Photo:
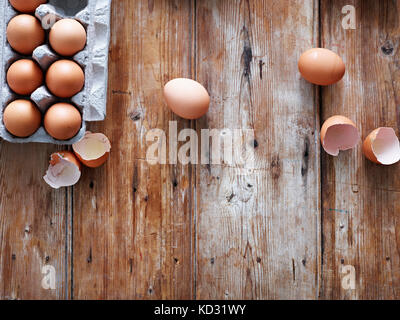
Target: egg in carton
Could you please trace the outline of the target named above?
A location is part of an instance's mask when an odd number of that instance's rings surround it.
[[[0,114],[0,136],[7,141],[17,143],[27,143],[31,142],[61,144],[65,145],[72,144],[82,139],[86,131],[86,122],[104,120],[106,113],[108,68],[108,54],[110,34],[110,20],[111,0],[50,0],[36,9],[35,15],[42,23],[42,27],[48,31],[54,23],[64,18],[73,18],[80,22],[85,28],[87,35],[87,42],[84,49],[71,58],[66,58],[74,61],[80,65],[84,71],[85,77],[85,85],[81,92],[68,99],[62,99],[55,96],[44,85],[35,90],[30,97],[21,97],[10,90],[6,80],[6,73],[11,64],[19,59],[26,58],[35,60],[45,73],[51,64],[58,60],[66,59],[54,52],[48,43],[36,48],[31,56],[27,57],[15,52],[8,43],[6,33],[7,24],[13,17],[19,14],[10,4],[8,0],[0,0],[0,11],[3,15],[0,19],[0,42],[3,46],[0,50],[0,60],[4,66],[0,69],[2,84],[0,102],[2,106]],[[62,141],[52,138],[42,126],[32,136],[25,138],[18,138],[9,133],[3,124],[3,112],[8,104],[19,98],[31,99],[44,115],[48,108],[58,102],[66,102],[74,104],[80,111],[83,119],[81,128],[77,135],[69,140]]]

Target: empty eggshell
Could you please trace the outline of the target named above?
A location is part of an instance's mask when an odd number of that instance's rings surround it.
[[[363,143],[363,153],[369,160],[378,164],[387,165],[391,165],[397,163],[400,159],[400,143],[398,138],[394,130],[395,129],[383,127],[385,128],[379,128],[370,133]]]
[[[99,167],[104,164],[107,160],[110,154],[111,146],[109,139],[103,134],[99,133],[92,133],[88,131],[83,139],[73,145],[73,149],[76,155],[81,162],[88,167],[95,168]]]
[[[58,189],[62,187],[67,187],[75,185],[79,180],[81,176],[81,165],[79,161],[76,157],[73,152],[67,151],[61,151],[51,155],[50,165],[44,177],[45,182],[54,189]]]
[[[300,72],[304,79],[314,84],[324,86],[333,84],[341,80],[345,73],[345,65],[342,59],[334,52],[330,50],[322,48],[315,48],[307,51],[302,54],[298,62],[298,67]]]
[[[338,156],[340,151],[352,149],[356,146],[360,139],[360,135],[354,122],[347,118],[346,117],[337,115],[330,118],[326,120],[321,129],[321,139],[322,145],[325,151],[329,154],[333,156]]]
[[[174,113],[183,118],[188,119],[197,119],[206,114],[209,108],[210,101],[210,97],[206,89],[199,83],[190,79],[179,78],[169,81],[164,88],[164,96],[168,106]]]

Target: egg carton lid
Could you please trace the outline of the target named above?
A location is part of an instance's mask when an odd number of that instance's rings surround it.
[[[3,110],[10,102],[19,98],[23,98],[10,91],[6,81],[6,71],[13,62],[22,58],[31,58],[37,61],[45,73],[51,63],[64,58],[57,54],[46,44],[36,48],[32,55],[28,57],[16,53],[7,42],[6,29],[9,20],[19,13],[12,8],[8,0],[0,0],[0,24],[0,44],[3,44],[0,50],[0,60],[2,64],[0,71],[2,82],[0,90],[0,102],[2,106],[0,114],[0,136],[7,141],[18,143],[38,142],[43,143],[64,144],[62,145],[72,144],[82,139],[85,133],[86,127],[85,121],[103,121],[106,115],[108,71],[108,55],[110,35],[110,24],[111,0],[51,0],[37,8],[35,15],[42,23],[44,29],[50,29],[55,22],[64,18],[74,18],[83,24],[87,33],[87,43],[85,49],[71,58],[83,68],[85,73],[85,85],[83,90],[70,99],[61,99],[51,94],[45,86],[38,88],[29,98],[36,103],[43,115],[52,104],[59,102],[71,102],[76,105],[82,114],[83,124],[79,133],[73,139],[66,141],[56,140],[49,136],[42,126],[34,135],[27,138],[16,138],[5,129],[2,119]]]

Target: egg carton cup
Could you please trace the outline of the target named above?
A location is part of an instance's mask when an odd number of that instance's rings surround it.
[[[36,48],[31,56],[23,56],[14,51],[7,42],[6,30],[8,22],[19,13],[13,9],[8,0],[0,0],[0,61],[1,65],[0,72],[1,80],[0,95],[0,136],[7,141],[17,143],[27,143],[34,142],[66,145],[75,143],[83,138],[86,130],[86,122],[104,120],[106,115],[108,71],[108,55],[110,35],[110,22],[111,0],[51,0],[37,8],[35,15],[42,23],[44,29],[49,30],[56,21],[65,18],[73,18],[80,22],[85,27],[87,34],[87,43],[84,49],[72,57],[63,57],[54,52],[48,43]],[[72,103],[81,111],[83,120],[81,129],[77,135],[71,139],[66,141],[57,140],[48,135],[43,126],[33,135],[27,138],[18,138],[9,133],[6,129],[3,122],[3,111],[9,103],[18,99],[31,99],[38,107],[43,115],[51,105],[60,102]],[[71,59],[81,66],[85,74],[85,84],[83,90],[69,99],[62,99],[55,96],[44,85],[40,87],[29,97],[22,97],[12,92],[8,86],[6,79],[7,70],[13,62],[23,58],[34,59],[41,67],[44,74],[53,62],[63,59]]]

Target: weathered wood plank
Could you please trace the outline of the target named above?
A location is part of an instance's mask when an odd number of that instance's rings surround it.
[[[323,154],[323,256],[321,298],[326,299],[400,299],[400,244],[399,240],[400,182],[398,176],[400,165],[385,167],[374,165],[363,157],[360,144],[356,150],[342,153],[337,159]],[[394,127],[398,133],[400,115],[399,110],[400,75],[399,68],[399,48],[400,30],[399,17],[400,1],[381,0],[347,1],[324,1],[321,6],[322,24],[322,45],[338,52],[344,59],[347,66],[346,76],[340,83],[322,90],[322,115],[323,119],[335,114],[346,115],[356,122],[364,138],[375,128],[383,126]],[[340,13],[345,5],[355,5],[357,21],[355,30],[344,30],[340,21],[344,16]],[[340,273],[342,266],[354,266],[356,273],[355,290],[345,290],[340,283],[345,275]]]
[[[169,120],[178,120],[178,127],[190,126],[189,122],[178,119],[165,107],[162,91],[164,83],[174,77],[191,77],[192,23],[192,1],[168,0],[144,1],[119,0],[112,3],[112,33],[110,57],[108,113],[106,122],[90,126],[93,131],[105,132],[112,142],[112,154],[106,166],[96,170],[85,170],[82,180],[74,189],[74,299],[190,299],[193,295],[192,278],[192,237],[191,166],[151,165],[146,161],[146,150],[149,145],[146,141],[146,134],[152,129],[163,129],[168,136]]]
[[[0,285],[0,299],[64,299],[69,297],[67,277],[70,271],[66,260],[69,249],[66,245],[67,219],[67,210],[66,206],[68,190],[53,191],[47,186],[42,178],[47,168],[50,153],[56,151],[55,146],[11,144],[3,141],[0,144]],[[55,267],[56,290],[44,290],[41,285],[44,275],[42,269],[46,264]]]
[[[197,233],[197,299],[275,299],[316,298],[318,282],[319,243],[318,239],[319,219],[319,182],[318,103],[313,86],[300,79],[297,69],[297,60],[303,51],[317,44],[318,31],[314,22],[318,20],[318,1],[209,1],[197,1],[197,54],[196,67],[198,80],[206,85],[212,97],[211,109],[206,118],[198,122],[198,130],[205,128],[255,129],[255,169],[252,174],[241,175],[238,167],[226,165],[201,166],[197,171],[196,185],[197,207],[196,219]]]

